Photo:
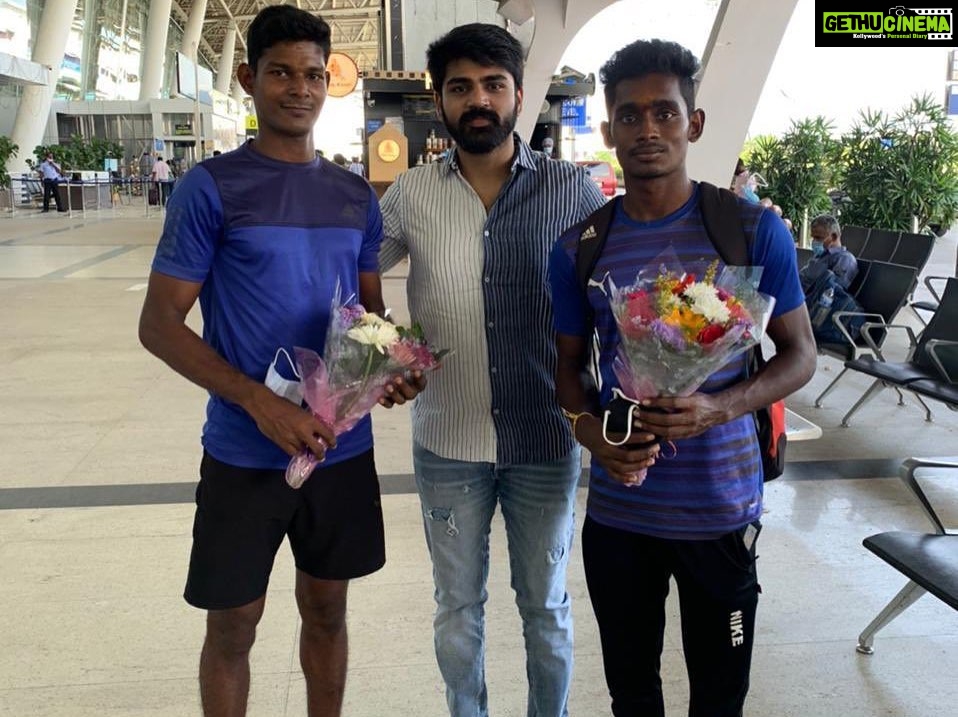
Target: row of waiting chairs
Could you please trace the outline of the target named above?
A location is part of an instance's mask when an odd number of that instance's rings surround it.
[[[891,324],[899,312],[908,302],[918,284],[918,279],[931,255],[935,239],[933,235],[864,228],[851,225],[842,229],[842,244],[858,258],[859,271],[848,291],[862,307],[862,313],[842,313],[833,318],[844,338],[843,342],[836,344],[818,344],[818,353],[846,362],[872,354],[881,361],[881,348],[887,334],[878,327],[873,330],[870,344],[863,335],[854,339],[847,328],[852,320],[864,314],[866,321],[875,324]],[[821,407],[825,398],[850,369],[846,366],[816,399],[815,405]],[[799,262],[807,261],[807,254],[803,257],[800,250]]]
[[[922,399],[931,399],[942,403],[951,410],[958,410],[958,279],[949,277],[937,309],[925,328],[917,336],[910,326],[868,322],[862,328],[862,338],[871,350],[869,354],[845,361],[845,369],[860,372],[875,379],[872,384],[842,419],[842,425],[847,426],[853,414],[884,389],[890,387],[899,391],[906,390],[912,393],[925,409],[927,421],[932,420],[931,411]],[[877,339],[883,340],[891,329],[907,331],[910,345],[906,361],[890,362],[884,359]]]
[[[909,327],[891,323],[914,289],[919,275],[930,257],[935,238],[929,235],[847,226],[842,231],[842,242],[859,260],[861,282],[857,282],[856,296],[867,312],[874,311],[881,317],[868,320],[855,342],[846,332],[847,345],[840,347],[819,347],[819,351],[844,360],[843,370],[816,400],[817,407],[842,376],[851,370],[870,376],[875,380],[841,420],[847,427],[852,416],[886,387],[894,388],[903,404],[902,390],[910,392],[924,408],[926,420],[931,420],[931,412],[923,398],[938,401],[953,410],[958,410],[958,279],[943,277],[926,277],[925,281],[934,301],[911,303],[912,308],[934,313],[925,328],[917,337]],[[910,459],[902,467],[901,476],[920,502],[936,527],[935,534],[888,532],[867,537],[864,546],[907,576],[911,580],[861,633],[857,650],[870,655],[875,633],[886,625],[925,592],[929,591],[958,610],[958,581],[955,574],[957,536],[947,531],[918,485],[914,473],[921,466],[958,468],[956,463]],[[904,362],[887,362],[882,352],[883,343],[892,330],[908,331],[910,350]],[[868,261],[865,276],[861,276],[862,264]],[[906,266],[913,269],[910,278]]]
[[[887,262],[912,267],[920,272],[930,257],[936,238],[930,234],[918,234],[880,229],[872,229],[851,225],[843,228],[841,235],[842,244],[858,259]]]
[[[846,362],[877,351],[880,359],[880,351],[886,335],[876,328],[872,335],[873,344],[869,344],[863,336],[853,337],[848,327],[852,320],[864,316],[867,322],[874,324],[891,324],[906,303],[916,281],[919,270],[912,267],[880,261],[859,260],[859,272],[848,288],[849,293],[853,296],[862,308],[862,312],[838,312],[832,318],[845,340],[839,343],[817,343],[818,353]],[[846,366],[815,400],[815,405],[821,408],[826,397],[850,369]]]

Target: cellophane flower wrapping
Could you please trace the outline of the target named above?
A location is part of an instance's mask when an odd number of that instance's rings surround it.
[[[638,272],[635,282],[625,287],[617,287],[609,279],[609,301],[621,340],[612,367],[624,394],[637,400],[655,396],[684,396],[693,393],[708,377],[735,357],[761,341],[774,305],[774,298],[757,291],[762,267],[720,266],[717,261],[710,264],[699,262],[686,267],[679,262],[673,250],[664,252],[651,264]]]
[[[624,287],[616,287],[610,278],[608,297],[621,340],[613,363],[613,370],[623,394],[636,400],[659,396],[687,396],[699,388],[707,378],[737,356],[761,341],[774,305],[774,298],[757,291],[763,267],[719,266],[719,262],[682,265],[673,250],[668,250],[639,272],[634,283]]]
[[[294,346],[294,357],[302,380],[304,399],[312,413],[337,436],[353,428],[378,402],[388,384],[396,378],[413,371],[428,371],[437,367],[445,351],[434,351],[428,344],[419,325],[408,328],[395,325],[375,314],[367,312],[360,304],[344,305],[337,296],[333,301],[323,357],[309,349]],[[286,471],[286,481],[292,488],[299,488],[323,459],[314,455],[311,451],[304,450],[291,460]]]

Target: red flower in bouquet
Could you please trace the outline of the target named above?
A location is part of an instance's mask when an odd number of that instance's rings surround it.
[[[338,436],[354,427],[376,404],[391,381],[409,371],[427,371],[436,368],[445,351],[432,351],[418,325],[408,329],[397,326],[375,314],[369,313],[359,304],[345,306],[334,298],[323,358],[309,349],[294,347],[297,368],[302,377],[304,398],[314,415]],[[291,487],[298,489],[322,460],[305,449],[291,460],[286,470],[286,479]]]

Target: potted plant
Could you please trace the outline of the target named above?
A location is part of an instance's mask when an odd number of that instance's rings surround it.
[[[841,139],[842,188],[849,194],[850,204],[843,212],[844,222],[865,227],[914,232],[937,228],[939,232],[948,228],[958,215],[958,137],[942,105],[927,94],[913,97],[909,104],[892,117],[880,111],[862,110],[858,121]]]
[[[121,159],[123,155],[123,147],[118,143],[99,138],[86,139],[81,135],[72,135],[69,142],[65,144],[49,145],[38,145],[34,150],[37,164],[42,161],[48,151],[52,153],[54,159],[65,172],[89,170],[103,171],[105,158],[112,158]]]
[[[5,207],[9,206],[10,198],[9,192],[5,191],[10,187],[10,176],[7,170],[7,165],[10,158],[16,155],[18,151],[18,145],[14,144],[8,136],[0,136],[0,191],[0,206]]]
[[[34,150],[36,164],[28,160],[32,169],[43,160],[48,152],[52,154],[55,161],[68,178],[72,172],[85,171],[104,171],[106,158],[123,158],[123,147],[118,143],[98,138],[87,140],[81,135],[72,135],[69,143],[53,145],[38,145]],[[112,200],[111,188],[107,185],[101,184],[95,188],[95,201],[88,196],[84,199],[83,187],[59,187],[58,191],[69,194],[68,205],[75,206],[86,203],[88,207],[109,206]]]
[[[806,235],[810,218],[831,208],[831,200],[827,193],[834,179],[837,143],[831,136],[833,126],[823,116],[793,122],[790,129],[780,138],[765,136],[756,139],[748,159],[749,167],[760,174],[767,184],[759,193],[770,198],[783,209],[783,215],[791,219],[800,236]]]

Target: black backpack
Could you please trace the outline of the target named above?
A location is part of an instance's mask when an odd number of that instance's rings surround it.
[[[727,266],[749,266],[754,234],[744,231],[737,196],[730,191],[705,182],[699,182],[699,206],[706,232],[715,249]],[[587,218],[582,224],[584,228],[579,235],[576,257],[576,273],[579,286],[586,292],[591,278],[605,245],[619,198],[613,198]],[[754,416],[762,458],[763,480],[768,481],[781,476],[784,470],[786,444],[784,400],[755,411]],[[759,344],[749,351],[749,372],[753,373],[766,364]]]

